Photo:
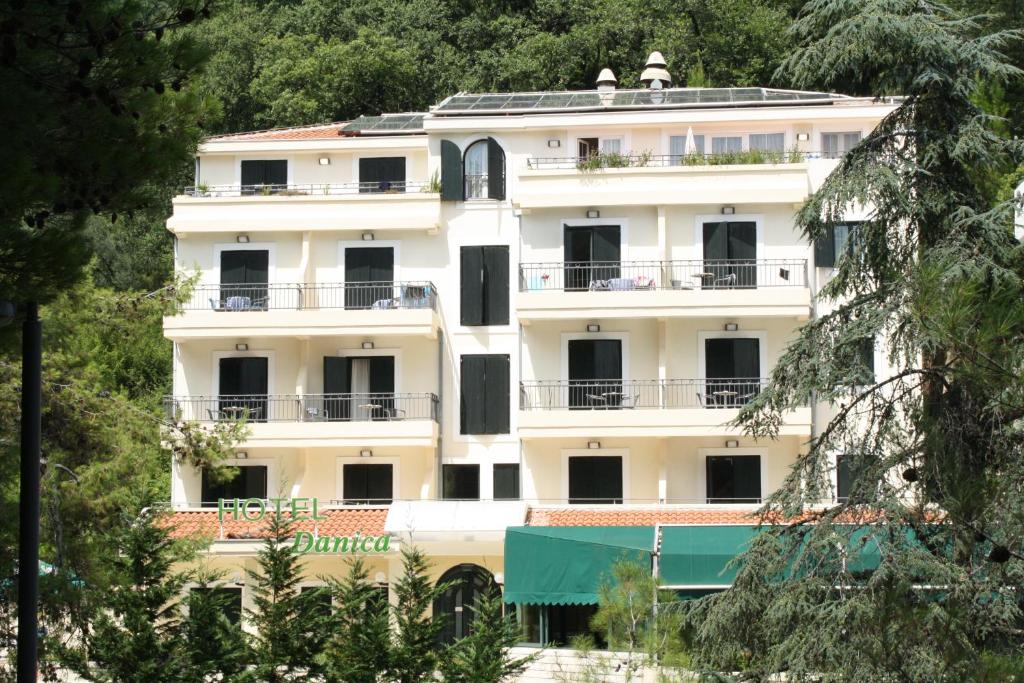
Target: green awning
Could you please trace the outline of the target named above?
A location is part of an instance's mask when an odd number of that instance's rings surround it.
[[[506,603],[562,605],[569,604],[597,604],[598,588],[616,561],[622,558],[639,561],[649,567],[654,543],[654,527],[510,527],[505,532],[505,586],[504,599]]]
[[[662,541],[659,562],[659,581],[667,586],[699,588],[726,587],[732,584],[736,573],[734,569],[726,570],[726,565],[736,556],[745,551],[758,531],[754,526],[738,526],[709,525],[705,526],[662,526]]]

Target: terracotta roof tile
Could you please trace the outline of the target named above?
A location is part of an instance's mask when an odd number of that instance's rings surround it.
[[[287,128],[281,128],[258,131],[244,132],[214,136],[205,139],[204,142],[236,142],[259,141],[294,140],[335,139],[340,136],[340,131],[348,122],[344,121],[325,124]]]
[[[608,509],[578,508],[574,507],[557,509],[531,508],[527,520],[528,526],[652,526],[656,524],[755,524],[759,521],[755,513],[748,509],[722,509],[718,508],[696,509]]]
[[[224,540],[259,538],[265,535],[266,521],[252,522],[233,519],[231,515],[226,513],[222,522],[218,521],[217,510],[204,511],[174,511],[162,518],[162,522],[172,529],[171,536],[175,538],[202,537]],[[314,528],[319,535],[340,536],[351,536],[358,532],[361,536],[370,535],[378,536],[384,534],[384,524],[389,510],[385,507],[363,508],[330,509],[319,513],[326,518],[315,523],[307,519],[298,521],[294,529],[313,532]]]

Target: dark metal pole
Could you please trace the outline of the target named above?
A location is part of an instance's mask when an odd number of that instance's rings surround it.
[[[17,683],[37,683],[38,597],[40,501],[41,415],[41,326],[36,302],[26,304],[26,317],[23,325],[21,450],[19,517]]]

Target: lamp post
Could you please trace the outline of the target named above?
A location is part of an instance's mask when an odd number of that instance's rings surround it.
[[[38,303],[26,303],[22,343],[22,398],[19,520],[18,609],[17,664],[17,683],[37,683],[37,673],[39,537],[40,511],[41,404],[41,325],[38,314]]]

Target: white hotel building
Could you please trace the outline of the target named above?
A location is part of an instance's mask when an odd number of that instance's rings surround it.
[[[643,555],[664,549],[665,582],[691,594],[729,585],[719,570],[751,523],[747,515],[782,481],[795,457],[829,414],[823,405],[787,413],[775,441],[754,441],[727,424],[755,393],[800,325],[816,314],[815,299],[845,236],[813,246],[794,229],[794,213],[836,165],[838,159],[896,105],[835,94],[752,88],[658,88],[668,76],[656,53],[644,80],[662,76],[643,90],[616,89],[608,71],[595,91],[454,95],[426,112],[362,117],[351,122],[212,137],[198,148],[195,185],[175,198],[168,228],[175,236],[177,269],[200,278],[192,297],[163,327],[174,344],[174,394],[167,407],[177,418],[207,422],[248,415],[249,436],[238,447],[239,478],[217,487],[192,468],[175,462],[171,497],[179,530],[207,533],[215,539],[208,561],[226,571],[226,587],[248,601],[241,568],[254,565],[258,541],[244,524],[217,521],[217,497],[316,497],[327,519],[316,524],[318,535],[391,534],[391,551],[368,557],[372,578],[388,585],[400,571],[399,547],[412,542],[428,551],[436,578],[462,576],[467,584],[434,607],[452,618],[448,636],[462,635],[475,586],[469,570],[482,566],[506,589],[506,602],[519,605],[530,642],[554,644],[583,629],[593,598],[603,547],[629,548]],[[310,555],[308,579],[344,571],[346,557]]]

